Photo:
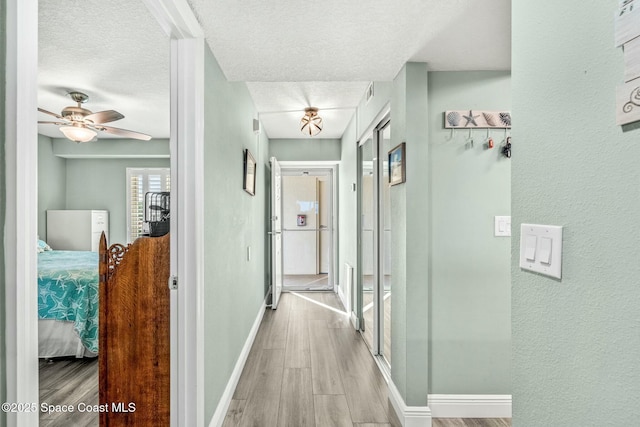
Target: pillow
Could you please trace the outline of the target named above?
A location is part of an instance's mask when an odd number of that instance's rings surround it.
[[[38,240],[38,246],[37,244],[38,252],[38,253],[46,251],[51,251],[52,249],[46,242],[42,240]]]

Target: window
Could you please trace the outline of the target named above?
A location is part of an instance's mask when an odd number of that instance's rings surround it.
[[[148,192],[170,191],[170,168],[126,168],[127,180],[127,231],[128,241],[132,242],[143,234],[145,194]]]

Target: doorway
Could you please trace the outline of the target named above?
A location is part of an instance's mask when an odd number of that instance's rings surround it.
[[[333,291],[335,283],[334,275],[335,255],[335,214],[334,169],[325,167],[294,167],[288,166],[282,168],[282,231],[283,253],[283,291]]]
[[[389,180],[387,154],[390,149],[391,122],[387,115],[360,141],[358,149],[359,190],[358,199],[358,210],[360,214],[359,229],[359,264],[358,289],[360,294],[358,299],[360,319],[359,324],[364,339],[373,354],[381,358],[388,368],[391,363],[391,265],[392,261],[390,247],[391,236]]]
[[[199,297],[203,290],[202,267],[203,250],[199,238],[203,223],[203,203],[196,189],[202,189],[203,176],[201,162],[204,145],[202,104],[204,83],[203,46],[202,33],[196,18],[184,3],[175,6],[174,0],[144,0],[166,33],[172,37],[171,118],[173,133],[171,137],[172,169],[180,196],[179,202],[172,199],[173,210],[179,214],[171,217],[171,274],[182,279],[184,286],[171,292],[172,353],[171,391],[172,395],[171,425],[203,425],[203,359],[200,345],[203,320]],[[6,326],[6,400],[16,402],[38,402],[37,320],[37,287],[15,285],[36,282],[36,252],[32,249],[37,235],[37,183],[36,179],[37,139],[36,125],[37,117],[37,37],[38,13],[37,0],[7,0],[7,21],[13,24],[7,28],[7,45],[6,138],[5,147],[7,180],[5,246],[16,249],[5,253],[6,301],[6,319],[12,319]],[[37,425],[38,412],[7,413],[7,424],[20,426]],[[178,356],[183,363],[177,364]],[[182,331],[179,342],[178,331]]]

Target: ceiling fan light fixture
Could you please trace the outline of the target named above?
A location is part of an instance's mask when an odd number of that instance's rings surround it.
[[[79,143],[84,142],[88,142],[92,140],[96,137],[97,133],[91,129],[86,127],[76,126],[62,126],[58,129],[64,134],[66,138],[72,141]]]
[[[302,118],[300,124],[301,128],[301,132],[306,135],[312,137],[318,135],[321,131],[323,127],[323,122],[322,118],[318,114],[318,109],[313,107],[305,108],[305,114]]]

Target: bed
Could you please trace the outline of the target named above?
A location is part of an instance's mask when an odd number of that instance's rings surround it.
[[[85,357],[96,357],[98,350],[98,300],[99,296],[98,283],[98,252],[45,250],[38,253],[38,300],[39,332],[39,358],[49,358],[66,356]]]

